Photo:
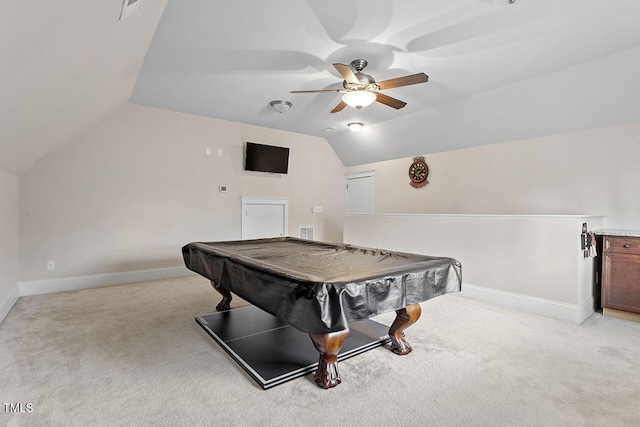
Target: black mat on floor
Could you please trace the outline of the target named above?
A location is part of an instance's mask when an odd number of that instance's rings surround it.
[[[315,371],[317,367],[319,354],[313,345],[308,334],[300,331],[254,306],[248,306],[197,317],[196,321],[264,390]],[[351,331],[338,356],[338,361],[343,360],[390,342],[388,335],[388,327],[372,320],[365,320],[349,324]]]

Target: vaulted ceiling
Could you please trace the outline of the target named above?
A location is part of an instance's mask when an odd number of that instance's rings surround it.
[[[166,0],[146,1],[137,14],[123,21],[119,20],[123,2],[119,0],[88,1],[84,0],[42,0],[14,1],[0,1],[0,168],[16,174],[24,173],[42,156],[70,142],[128,101],[136,81],[150,43],[165,6]]]
[[[350,165],[631,122],[640,121],[640,25],[640,2],[633,0],[517,0],[511,5],[508,0],[244,0],[240,1],[142,0],[138,12],[123,21],[118,20],[122,0],[94,2],[33,0],[28,2],[4,2],[0,7],[0,48],[3,64],[0,70],[0,167],[14,173],[24,172],[41,156],[72,140],[127,101],[154,107],[325,137],[346,165]],[[380,81],[420,72],[428,74],[430,82],[388,90],[384,93],[407,102],[401,111],[376,103],[360,110],[348,107],[339,113],[329,113],[340,100],[339,93],[291,94],[292,90],[339,89],[343,80],[331,64],[348,63],[361,57],[369,62],[365,72]],[[282,115],[269,107],[270,100],[289,100],[294,106]],[[366,124],[361,133],[348,132],[346,125],[354,120]]]

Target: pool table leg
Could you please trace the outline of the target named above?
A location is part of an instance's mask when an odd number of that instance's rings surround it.
[[[230,309],[230,303],[232,299],[232,295],[229,291],[218,286],[214,281],[210,281],[211,285],[217,292],[221,294],[223,298],[220,302],[216,307],[216,311],[224,311]]]
[[[318,368],[314,377],[315,382],[321,387],[326,389],[334,387],[341,383],[341,379],[338,370],[337,355],[343,344],[350,332],[348,328],[341,331],[324,334],[309,334],[314,345],[320,354],[319,359]]]
[[[421,314],[421,309],[420,304],[408,304],[405,308],[396,311],[397,315],[395,320],[389,330],[389,335],[391,339],[391,350],[398,355],[405,355],[411,352],[412,348],[404,338],[404,330],[416,322],[419,318]]]

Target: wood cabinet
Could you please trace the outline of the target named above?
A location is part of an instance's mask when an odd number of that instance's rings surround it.
[[[618,236],[610,236],[604,235],[603,240],[602,290],[602,305],[606,316],[618,311],[629,313],[628,319],[635,320],[640,320],[640,237]],[[617,315],[614,317],[626,317]]]

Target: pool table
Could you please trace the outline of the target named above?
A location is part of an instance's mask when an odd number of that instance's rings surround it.
[[[187,268],[209,279],[213,288],[223,296],[216,308],[218,311],[229,310],[232,293],[308,334],[319,353],[319,362],[314,381],[322,388],[332,388],[341,382],[337,367],[337,354],[349,334],[349,322],[366,319],[385,312],[396,311],[396,318],[389,330],[392,351],[402,356],[412,351],[402,332],[419,319],[421,312],[419,303],[442,294],[461,291],[461,264],[453,258],[427,256],[386,250],[305,240],[290,237],[217,242],[192,242],[182,248],[184,261]]]

